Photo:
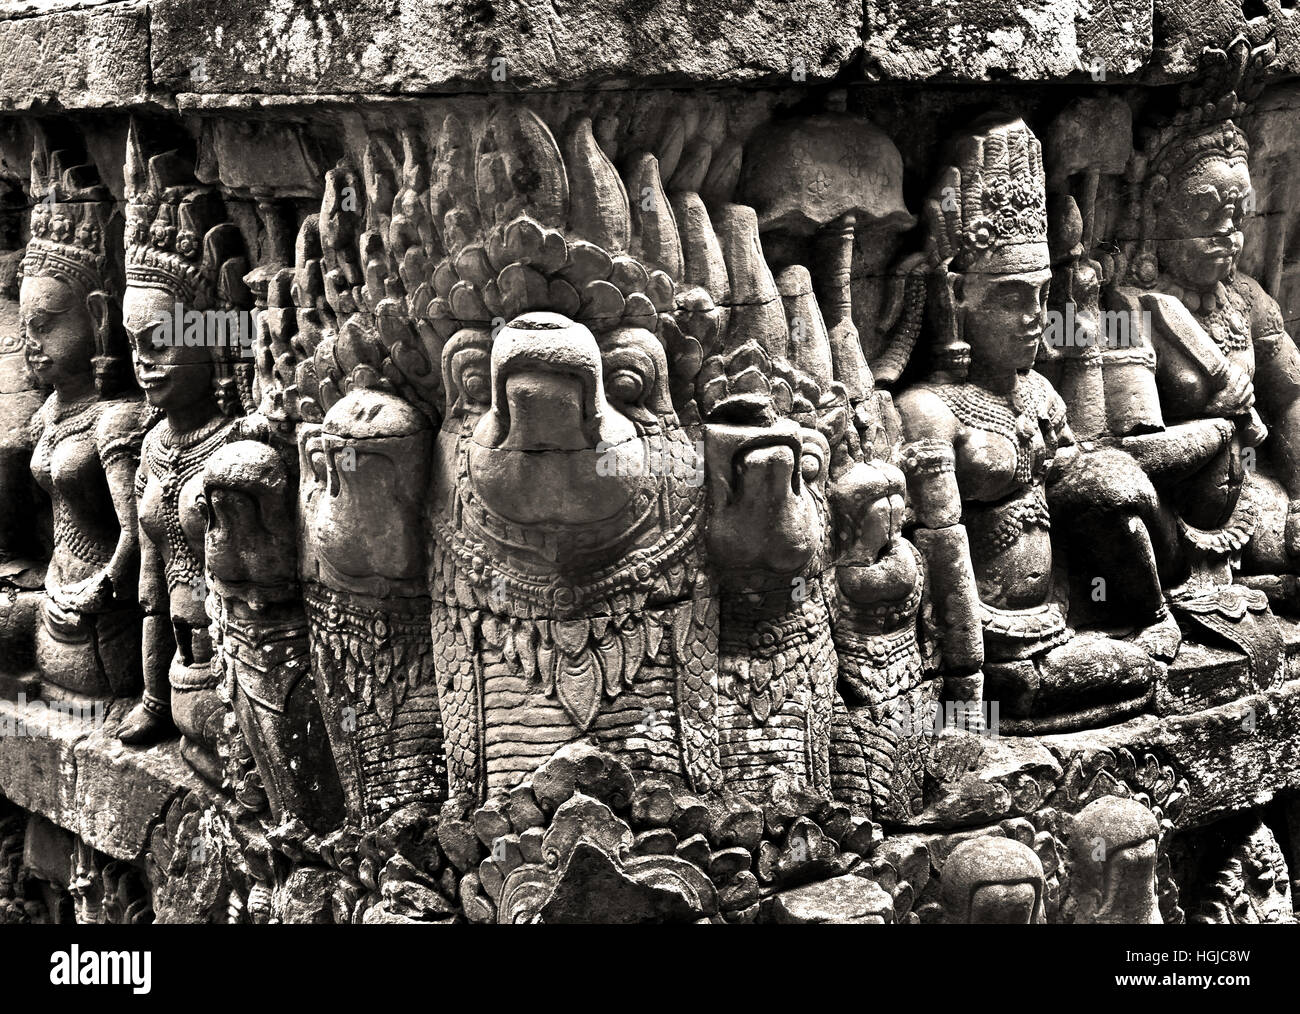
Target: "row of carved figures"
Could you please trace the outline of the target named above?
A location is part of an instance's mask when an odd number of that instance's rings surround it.
[[[672,152],[623,153],[616,169],[586,117],[551,126],[523,102],[369,139],[359,161],[326,172],[319,211],[300,216],[293,264],[254,260],[220,186],[199,181],[191,160],[130,130],[124,217],[91,164],[37,141],[18,307],[27,381],[6,387],[6,636],[17,659],[25,642],[44,694],[138,699],[116,734],[142,746],[179,734],[184,755],[202,777],[279,822],[369,827],[411,800],[480,799],[516,786],[565,743],[590,739],[642,774],[761,797],[786,781],[903,823],[920,808],[935,703],[997,701],[1002,732],[1050,731],[1113,722],[1144,709],[1188,630],[1239,647],[1259,688],[1282,678],[1281,632],[1268,600],[1300,556],[1300,359],[1274,298],[1236,268],[1250,183],[1240,112],[1264,54],[1235,48],[1128,157],[1129,214],[1101,244],[1094,205],[1101,167],[1085,151],[1048,153],[1023,119],[991,113],[956,137],[923,210],[924,250],[902,260],[875,347],[854,325],[854,249],[911,235],[899,151],[864,118],[837,112],[767,125],[740,154],[702,134]],[[1067,306],[1085,329],[1118,310],[1141,322],[1127,340],[1051,345],[1046,311]],[[252,320],[247,351],[201,323]],[[1099,99],[1067,113],[1100,131],[1112,107]],[[51,507],[47,518],[19,470],[28,467]]]

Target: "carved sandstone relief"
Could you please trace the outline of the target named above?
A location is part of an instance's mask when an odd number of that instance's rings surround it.
[[[59,893],[12,855],[40,834],[39,770],[0,788],[14,800],[4,897],[9,918],[245,922],[1143,922],[1288,920],[1291,894],[1276,813],[1257,803],[1208,873],[1180,857],[1228,811],[1295,790],[1289,771],[1270,766],[1300,719],[1287,678],[1296,629],[1290,419],[1299,372],[1281,292],[1241,271],[1251,196],[1249,118],[1271,51],[1244,43],[1206,54],[1203,73],[1185,87],[1073,92],[1000,112],[962,103],[906,129],[865,91],[793,101],[774,93],[461,96],[372,109],[266,110],[247,122],[215,106],[182,125],[144,119],[54,150],[35,122],[20,146],[32,166],[16,318],[27,375],[10,369],[3,411],[33,421],[4,457],[3,635],[14,643],[0,720],[16,721],[39,687],[41,702],[105,699],[121,777],[172,785],[131,846],[107,849],[93,820],[59,814]],[[24,457],[43,495],[22,486]]]

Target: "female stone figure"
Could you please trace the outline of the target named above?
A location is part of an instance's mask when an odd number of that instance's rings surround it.
[[[124,323],[131,345],[137,378],[150,404],[165,415],[145,439],[136,484],[141,533],[140,600],[146,612],[143,647],[145,694],[118,732],[124,743],[146,743],[167,735],[175,724],[182,736],[182,752],[199,773],[216,784],[222,780],[217,752],[227,710],[219,695],[205,605],[207,590],[203,563],[206,516],[201,500],[204,464],[224,442],[240,403],[229,362],[239,348],[213,347],[197,313],[244,304],[243,259],[234,255],[241,247],[237,229],[226,223],[220,198],[212,191],[190,185],[187,171],[174,152],[150,159],[147,189],[133,195],[128,222]]]
[[[1147,653],[1169,659],[1177,648],[1177,631],[1164,605],[1152,542],[1138,516],[1154,510],[1154,492],[1132,460],[1115,450],[1079,455],[1062,400],[1046,379],[1032,370],[1043,327],[1050,272],[1040,143],[1021,120],[995,114],[980,121],[957,142],[955,164],[944,171],[929,206],[931,255],[936,262],[937,367],[929,380],[904,392],[898,402],[905,437],[904,458],[918,524],[913,537],[926,559],[936,587],[951,590],[936,601],[948,698],[979,701],[983,675],[995,684],[1004,723],[1007,716],[1070,725],[1111,717],[1144,703],[1157,668]],[[1124,514],[1115,530],[1129,533],[1135,570],[1130,579],[1146,605],[1136,644],[1099,637],[1076,639],[1067,627],[1061,582],[1055,580],[1048,484],[1054,479],[1065,503]]]
[[[33,447],[32,423],[49,393],[41,389],[26,363],[24,338],[21,333],[18,299],[21,264],[25,250],[21,247],[0,253],[0,659],[0,671],[13,675],[30,672],[35,661],[35,629],[52,547],[52,526],[48,501],[30,470]]]
[[[54,390],[33,420],[32,474],[51,497],[54,519],[54,546],[37,628],[37,665],[46,680],[90,697],[130,696],[135,690],[139,665],[139,619],[135,608],[138,559],[135,500],[131,487],[146,421],[141,402],[117,394],[123,388],[118,331],[109,290],[110,203],[91,166],[63,169],[61,152],[47,157],[40,144],[33,156],[33,194],[41,201],[34,207],[20,293],[20,316],[27,364],[41,384]]]

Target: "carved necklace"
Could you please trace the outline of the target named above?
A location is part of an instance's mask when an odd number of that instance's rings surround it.
[[[89,394],[69,401],[57,400],[52,407],[52,416],[49,421],[51,445],[57,446],[67,437],[74,436],[87,431],[95,425],[99,414],[89,410],[93,408],[98,400],[97,395]]]
[[[1009,400],[974,383],[938,385],[933,389],[953,414],[964,426],[999,435],[1010,441],[1016,449],[1015,479],[1019,485],[1029,485],[1033,479],[1034,464],[1033,441],[1039,430],[1036,420],[1021,406],[1023,384],[1017,384],[1016,394]]]
[[[1252,343],[1247,319],[1240,311],[1232,299],[1226,286],[1218,282],[1211,291],[1203,292],[1187,289],[1167,280],[1162,287],[1181,301],[1191,312],[1220,349],[1225,352],[1245,350]]]
[[[98,395],[91,393],[66,400],[56,395],[53,406],[54,417],[53,422],[58,423],[73,415],[81,412],[98,401]]]
[[[166,570],[169,588],[173,589],[183,584],[194,585],[202,573],[202,565],[193,552],[181,526],[179,497],[182,486],[199,471],[224,438],[226,429],[232,421],[219,413],[207,422],[187,432],[177,433],[166,420],[158,427],[158,443],[149,456],[150,471],[159,481],[166,510],[162,519],[169,552]]]

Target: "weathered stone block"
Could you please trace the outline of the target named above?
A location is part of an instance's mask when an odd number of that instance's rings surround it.
[[[98,9],[67,11],[42,16],[0,20],[0,102],[0,109],[25,109],[45,103],[74,108],[120,107],[147,100],[150,92],[150,35],[148,5],[115,5]]]
[[[166,0],[153,6],[152,72],[158,85],[175,92],[275,92],[295,94],[414,92],[455,88],[509,92],[521,88],[604,85],[631,82],[737,82],[767,79],[814,80],[834,77],[858,52],[862,11],[857,4],[833,0],[795,6],[774,0],[756,5],[729,0],[687,5],[622,3],[500,4],[485,0],[432,3],[427,0],[352,0],[323,7],[299,2],[265,4]]]
[[[1103,3],[1028,1],[1002,6],[970,1],[914,4],[905,0],[872,0],[867,5],[864,47],[869,74],[884,79],[920,80],[938,78],[969,80],[1018,79],[1049,80],[1082,74],[1117,77],[1136,74],[1150,57],[1152,39],[1152,6],[1149,0],[1107,0]]]

